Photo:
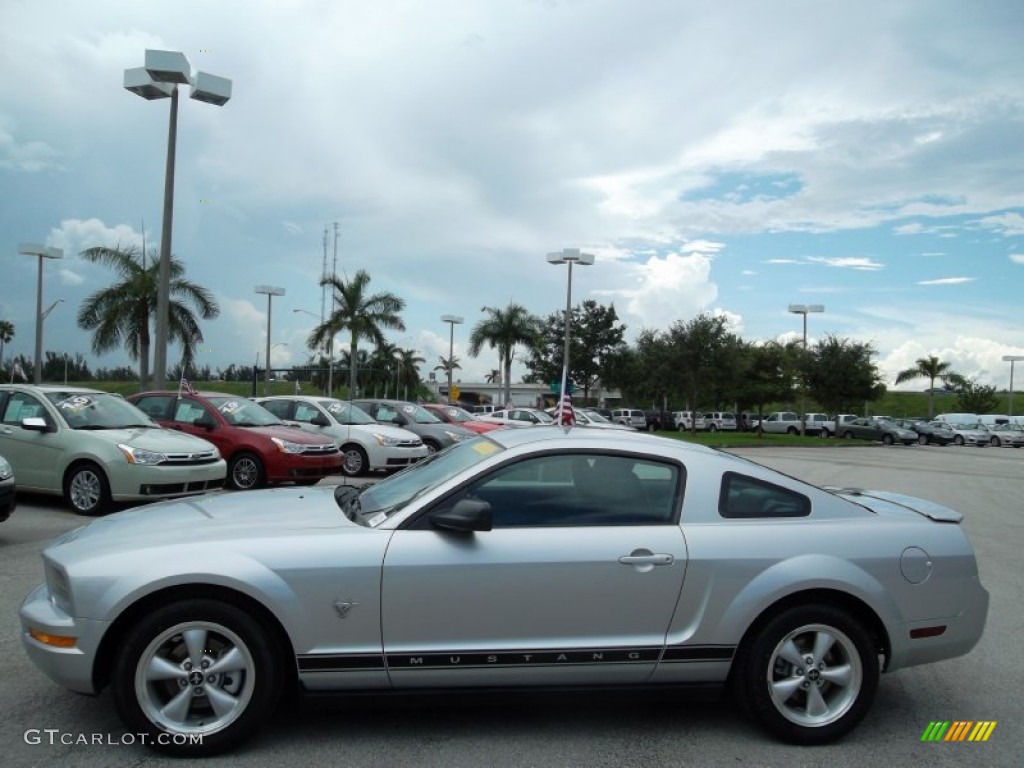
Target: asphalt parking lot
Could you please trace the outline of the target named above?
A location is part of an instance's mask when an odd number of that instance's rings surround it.
[[[966,513],[965,525],[978,554],[983,583],[992,595],[986,635],[968,657],[884,675],[875,704],[865,721],[844,741],[821,748],[799,748],[772,742],[724,703],[666,694],[656,696],[558,693],[387,699],[311,699],[280,716],[276,725],[244,750],[203,763],[260,766],[325,765],[366,766],[645,766],[855,766],[907,764],[1017,766],[1024,741],[1024,655],[1016,638],[1024,627],[1024,571],[1018,563],[1024,536],[1024,450],[879,446],[867,447],[742,449],[735,452],[815,484],[882,488],[928,498]],[[0,746],[5,766],[182,765],[133,743],[116,716],[108,693],[93,699],[65,692],[32,667],[21,649],[17,611],[21,600],[41,579],[40,551],[50,537],[81,524],[84,520],[43,497],[22,497],[17,511],[0,528]],[[924,729],[934,720],[998,721],[986,743],[921,743]]]

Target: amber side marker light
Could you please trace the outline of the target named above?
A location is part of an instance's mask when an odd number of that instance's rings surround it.
[[[944,625],[920,628],[911,630],[910,635],[911,639],[919,639],[940,636],[946,631],[946,626]]]
[[[28,634],[42,644],[59,648],[71,648],[75,646],[77,637],[53,635],[34,629],[30,629]]]

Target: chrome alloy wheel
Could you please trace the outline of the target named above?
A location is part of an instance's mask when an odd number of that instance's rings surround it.
[[[807,727],[820,727],[836,721],[845,715],[857,701],[863,682],[863,667],[856,647],[852,640],[836,628],[821,624],[808,624],[793,630],[778,643],[771,655],[767,671],[767,683],[773,705],[784,718],[797,725]]]
[[[101,478],[93,469],[84,468],[76,471],[69,483],[69,495],[71,503],[76,510],[86,512],[93,510],[98,506],[103,495],[103,487]]]
[[[234,462],[231,470],[233,483],[238,488],[242,490],[248,490],[254,488],[258,485],[261,471],[257,460],[253,457],[247,455],[241,457]]]
[[[238,635],[220,624],[196,621],[179,624],[163,631],[152,640],[141,655],[135,673],[135,694],[138,705],[146,717],[159,728],[172,733],[193,734],[209,734],[225,729],[246,711],[256,683],[256,666],[250,651]]]

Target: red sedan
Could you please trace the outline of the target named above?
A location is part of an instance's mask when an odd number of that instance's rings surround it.
[[[221,393],[179,393],[172,391],[143,392],[126,398],[164,427],[179,430],[202,438],[214,444],[227,462],[227,484],[233,488],[245,490],[283,482],[292,482],[298,485],[313,485],[325,476],[340,473],[344,460],[337,443],[283,423],[269,411],[245,397]]]
[[[502,428],[502,425],[483,421],[459,406],[439,404],[423,404],[423,407],[442,420],[468,429],[478,434]]]

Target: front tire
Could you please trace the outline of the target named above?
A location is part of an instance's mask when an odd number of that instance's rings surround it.
[[[354,477],[366,475],[368,471],[369,464],[367,455],[365,451],[361,446],[355,445],[349,445],[342,448],[344,456],[344,462],[342,466],[342,473],[348,477]]]
[[[921,445],[927,445],[931,442],[927,434],[920,434],[918,438],[918,443]]]
[[[848,430],[843,434],[843,438],[846,439],[851,439],[854,437],[853,432]]]
[[[823,744],[839,738],[855,727],[868,711],[877,690],[879,673],[878,655],[868,634],[856,620],[843,611],[823,604],[792,607],[766,623],[742,646],[737,662],[735,684],[742,701],[751,715],[770,733],[788,742],[804,745]]]
[[[958,446],[965,446],[965,440],[962,435],[955,435],[953,443]]]
[[[440,451],[442,446],[434,440],[430,439],[431,440],[424,440],[424,444],[428,450],[428,455],[434,454]]]
[[[894,439],[892,435],[888,434],[884,434],[882,440],[883,444],[888,445],[894,445]]]
[[[105,475],[101,468],[92,462],[84,462],[72,468],[65,477],[64,488],[64,497],[66,502],[77,514],[89,516],[99,515],[106,511],[111,503],[109,484]]]
[[[227,479],[231,487],[237,490],[250,490],[261,487],[265,482],[265,471],[259,458],[251,453],[242,453],[233,457],[229,463]]]
[[[148,743],[159,751],[176,756],[208,756],[228,750],[257,733],[268,722],[283,689],[282,662],[270,632],[253,617],[236,606],[213,600],[190,599],[160,607],[141,619],[125,637],[113,665],[111,684],[115,707],[131,732],[149,734]]]

